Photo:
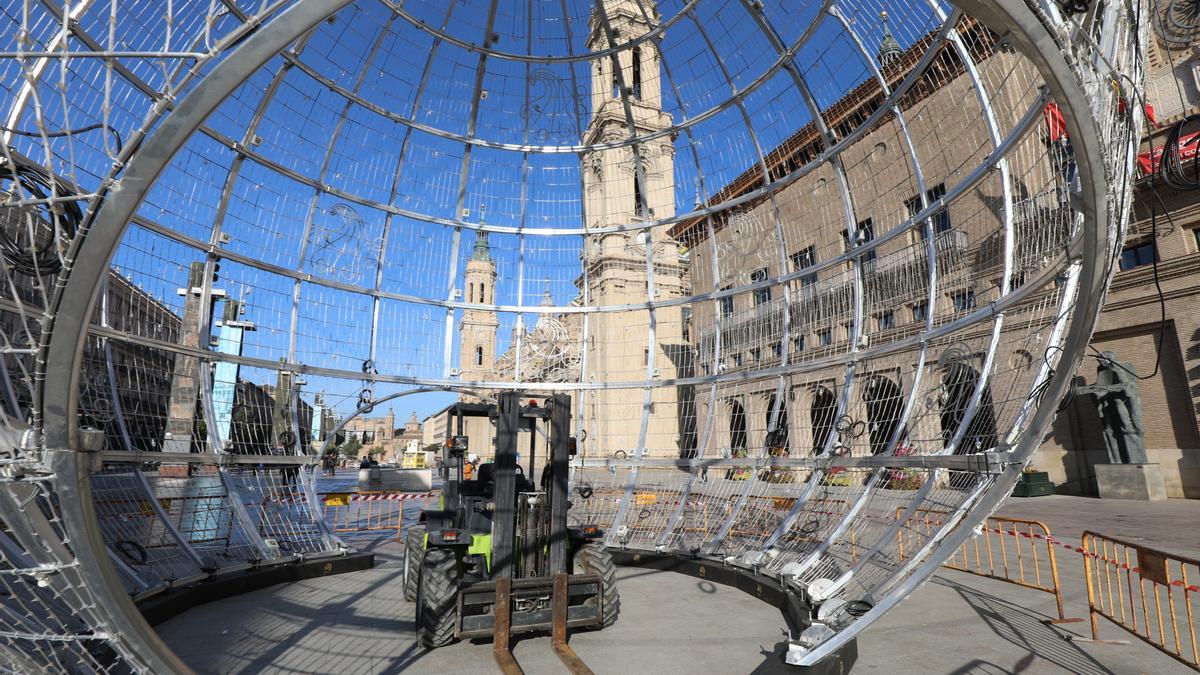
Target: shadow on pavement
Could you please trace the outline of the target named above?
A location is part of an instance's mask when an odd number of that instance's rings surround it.
[[[1026,672],[1035,667],[1034,661],[1040,658],[1073,673],[1096,673],[1111,674],[1110,670],[1081,649],[1056,628],[1045,623],[1042,617],[1034,615],[1026,608],[985,592],[960,585],[952,581],[936,577],[930,581],[953,589],[987,625],[996,636],[1024,650],[1026,654],[1010,669],[1015,672]],[[969,664],[954,672],[978,672],[970,669]]]

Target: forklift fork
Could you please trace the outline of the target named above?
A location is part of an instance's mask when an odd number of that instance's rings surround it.
[[[516,496],[516,445],[520,408],[520,395],[514,392],[506,392],[499,395],[498,406],[495,489],[496,514],[493,544],[495,599],[494,658],[504,675],[523,675],[523,671],[510,650],[514,543],[514,511]],[[592,675],[592,671],[567,643],[567,629],[569,598],[568,543],[567,524],[570,418],[570,398],[559,393],[548,401],[551,425],[550,463],[551,467],[549,567],[553,580],[551,636],[553,649],[568,670],[575,675]]]

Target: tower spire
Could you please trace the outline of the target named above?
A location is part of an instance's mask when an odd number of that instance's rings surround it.
[[[903,53],[899,43],[892,34],[888,23],[889,17],[885,10],[881,15],[884,36],[880,46],[878,57],[879,61],[882,66],[886,66],[901,56]]]
[[[471,259],[472,261],[491,262],[487,231],[481,229],[476,232],[476,238]],[[486,204],[481,204],[480,209],[480,225],[486,225]]]
[[[488,236],[487,232],[482,230],[477,232],[472,255],[471,260],[476,261],[487,262],[491,262],[490,254],[490,250],[488,242]]]

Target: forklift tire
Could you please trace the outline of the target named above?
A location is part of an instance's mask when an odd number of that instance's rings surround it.
[[[616,585],[616,567],[611,555],[603,543],[595,541],[586,543],[577,550],[574,557],[574,573],[597,574],[602,580],[602,594],[601,621],[594,629],[605,628],[614,624],[618,618],[620,607],[620,600]]]
[[[417,637],[420,645],[429,649],[445,646],[453,641],[457,619],[458,569],[456,551],[444,548],[429,548],[424,553],[418,585],[416,616]]]
[[[404,599],[411,602],[416,600],[419,577],[424,545],[425,528],[421,526],[411,527],[407,532],[404,563],[403,586]]]

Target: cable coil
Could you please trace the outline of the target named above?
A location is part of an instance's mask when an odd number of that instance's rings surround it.
[[[30,246],[23,246],[20,241],[20,228],[29,223],[22,217],[28,208],[9,203],[2,206],[5,211],[4,227],[0,227],[0,253],[7,265],[23,275],[37,277],[58,273],[62,268],[62,261],[57,250],[58,244],[68,242],[73,239],[83,220],[83,212],[77,200],[69,199],[76,192],[39,166],[17,161],[3,176],[12,184],[7,191],[7,199],[19,199],[16,185],[37,200],[55,199],[46,206],[49,217],[44,220],[35,217],[29,228]],[[44,227],[53,228],[53,235],[45,238],[43,244],[37,245],[35,228]]]

